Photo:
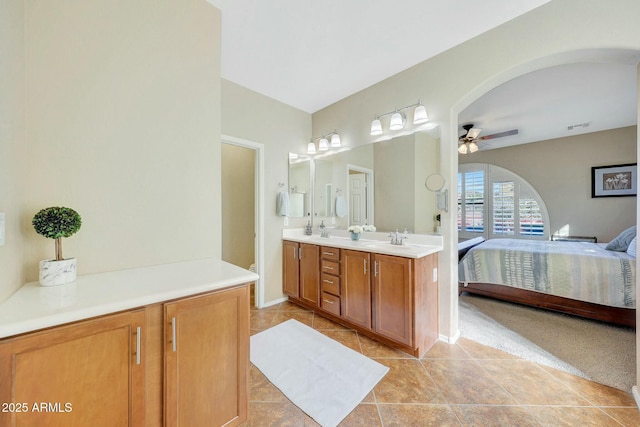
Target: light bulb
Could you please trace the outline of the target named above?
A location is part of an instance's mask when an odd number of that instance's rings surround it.
[[[331,139],[330,146],[334,148],[340,147],[341,145],[341,140],[339,134],[335,133],[331,136]]]
[[[475,153],[479,149],[476,143],[474,142],[470,142],[469,145],[469,152],[471,153]]]
[[[459,146],[458,151],[461,154],[467,154],[467,145],[468,144],[464,143]]]
[[[322,152],[323,151],[328,151],[329,149],[329,144],[328,140],[324,137],[321,139],[320,139],[318,147],[318,150]]]
[[[316,154],[316,150],[315,145],[313,142],[310,142],[308,145],[307,153],[310,154]]]
[[[377,118],[372,121],[371,126],[370,134],[374,136],[380,135],[383,133],[381,121]]]
[[[424,123],[428,121],[429,119],[426,109],[424,105],[420,104],[415,108],[414,112],[414,116],[413,123],[416,124]]]
[[[391,117],[389,129],[392,130],[399,130],[403,128],[405,124],[406,119],[403,113],[401,113],[396,111]]]

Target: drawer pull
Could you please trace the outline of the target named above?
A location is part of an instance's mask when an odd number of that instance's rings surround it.
[[[334,304],[334,301],[329,300],[325,299],[323,299],[323,303],[324,302],[331,304]]]
[[[334,268],[329,266],[324,266],[324,269],[327,270],[334,270]]]
[[[324,279],[323,282],[325,283],[334,284],[334,282],[330,280]]]
[[[323,255],[333,256],[336,255],[332,252],[323,252]]]

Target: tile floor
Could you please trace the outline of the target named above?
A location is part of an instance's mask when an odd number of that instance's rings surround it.
[[[286,302],[266,309],[251,311],[251,334],[256,333],[292,318],[308,325],[351,348],[389,367],[390,371],[355,410],[341,422],[340,426],[484,426],[640,426],[640,414],[630,394],[512,356],[508,354],[463,338],[454,345],[438,342],[423,358],[418,359],[379,343],[291,303]],[[318,426],[315,422],[296,407],[252,365],[250,369],[250,419],[242,426]]]

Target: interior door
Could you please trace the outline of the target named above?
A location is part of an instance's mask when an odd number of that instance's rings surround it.
[[[367,221],[367,189],[366,174],[360,173],[352,174],[349,175],[349,225],[364,225]]]

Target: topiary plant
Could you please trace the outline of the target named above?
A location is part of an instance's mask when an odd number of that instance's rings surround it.
[[[65,207],[49,207],[39,211],[33,218],[32,223],[36,232],[48,238],[55,239],[55,243],[56,261],[60,261],[64,259],[62,255],[62,238],[70,237],[80,229],[81,225],[81,217],[75,210]]]

